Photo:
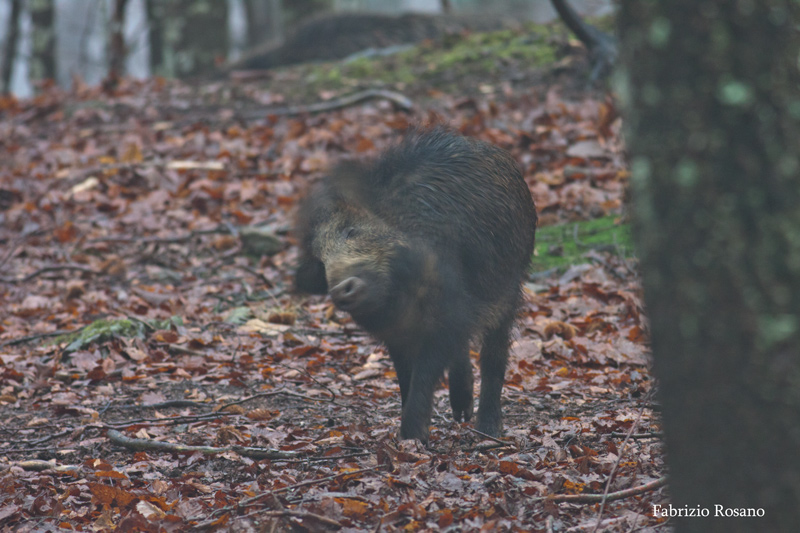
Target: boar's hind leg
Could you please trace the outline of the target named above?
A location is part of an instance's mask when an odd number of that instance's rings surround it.
[[[448,379],[449,383],[450,401],[454,416],[456,421],[469,421],[473,413],[473,375],[469,355],[469,351],[466,350],[462,353],[456,354],[450,365]]]
[[[400,434],[403,439],[417,439],[424,443],[428,443],[429,429],[432,411],[434,390],[443,376],[445,370],[456,357],[467,351],[468,345],[467,335],[451,336],[442,334],[439,338],[429,339],[423,343],[420,352],[414,360],[408,397],[403,410],[401,423]]]
[[[510,330],[513,323],[513,315],[502,322],[500,326],[487,332],[484,339],[480,356],[481,376],[480,399],[477,418],[477,430],[493,436],[500,436],[502,431],[501,394],[504,381],[505,370],[508,358]]]

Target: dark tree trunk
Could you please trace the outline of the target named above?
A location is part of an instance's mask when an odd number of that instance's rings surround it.
[[[29,2],[33,36],[32,41],[33,45],[32,55],[30,63],[31,71],[31,78],[35,80],[55,79],[56,75],[55,42],[54,8],[53,0],[37,0]]]
[[[800,523],[800,179],[800,73],[798,69],[800,4],[791,0],[764,0],[753,2],[678,0],[661,1],[622,0],[620,14],[622,70],[620,92],[626,104],[636,230],[648,313],[651,319],[655,373],[659,379],[673,506],[709,509],[710,519],[673,519],[677,531],[795,531]],[[763,518],[718,518],[716,504],[726,509],[764,509]]]
[[[19,29],[19,22],[22,5],[22,0],[12,0],[11,6],[11,10],[8,27],[6,34],[5,49],[2,59],[2,93],[6,94],[10,93],[13,68],[16,57],[18,43]]]
[[[165,5],[159,0],[146,0],[146,6],[149,34],[149,52],[150,72],[154,75],[164,76],[172,74],[165,66],[164,55],[164,29]]]
[[[109,72],[107,81],[115,85],[119,79],[124,74],[125,68],[125,61],[127,52],[125,42],[124,32],[125,18],[125,9],[128,0],[115,0],[111,21],[109,61]]]
[[[150,29],[151,69],[154,74],[166,76],[188,76],[210,71],[227,56],[229,48],[228,29],[228,2],[217,0],[173,0],[166,2],[159,0],[149,0],[147,4]]]
[[[610,73],[617,59],[618,51],[615,39],[589,24],[585,22],[566,0],[551,0],[551,3],[561,19],[567,27],[588,49],[592,66],[590,79],[594,81],[606,76]]]

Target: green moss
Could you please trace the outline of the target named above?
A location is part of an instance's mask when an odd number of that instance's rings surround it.
[[[585,262],[584,255],[591,250],[620,254],[624,257],[632,257],[633,251],[629,225],[625,224],[618,224],[615,216],[610,216],[592,220],[537,228],[536,245],[531,270],[536,271],[542,271],[554,268],[564,268],[577,263]]]
[[[291,67],[300,71],[306,85],[304,89],[314,94],[321,90],[334,90],[367,82],[371,85],[418,85],[425,88],[435,87],[441,90],[453,89],[463,93],[465,88],[464,79],[482,79],[489,83],[498,78],[506,77],[510,73],[528,71],[532,68],[545,67],[558,59],[559,42],[565,42],[566,30],[559,24],[541,25],[529,24],[519,30],[507,30],[485,33],[469,33],[449,35],[437,42],[426,42],[389,56],[363,57],[348,61]]]
[[[67,353],[82,349],[95,342],[101,343],[117,337],[143,337],[145,329],[148,327],[144,322],[127,319],[115,319],[111,320],[101,319],[95,321],[77,332],[64,335],[55,339],[56,343],[68,343],[65,349]]]
[[[115,338],[130,338],[135,337],[144,338],[147,330],[169,329],[173,325],[182,327],[183,323],[182,317],[175,316],[166,320],[154,320],[146,322],[135,318],[121,319],[100,319],[77,331],[57,337],[54,341],[55,344],[68,343],[64,350],[68,353],[88,347],[91,343],[103,343]]]

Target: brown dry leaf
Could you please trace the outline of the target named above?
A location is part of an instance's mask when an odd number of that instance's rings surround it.
[[[124,146],[121,156],[120,154],[120,162],[129,164],[142,162],[144,158],[140,144],[137,142],[131,142]]]
[[[100,263],[99,270],[105,274],[114,278],[122,279],[126,277],[127,273],[127,269],[124,261],[121,257],[114,255],[110,256]]]
[[[259,319],[252,319],[247,321],[244,325],[239,328],[244,333],[255,332],[270,336],[276,336],[287,331],[292,327],[290,325],[267,322]]]
[[[172,344],[177,343],[180,339],[179,335],[177,332],[170,330],[158,330],[152,334],[152,338],[157,341]]]
[[[271,419],[274,415],[272,411],[265,409],[254,409],[246,413],[247,418],[256,421],[263,421]]]
[[[247,440],[243,432],[232,426],[224,426],[218,430],[216,440],[219,444],[226,445],[233,443],[241,444]],[[241,407],[239,406],[230,406],[233,407]]]
[[[103,506],[111,506],[113,503],[122,508],[126,507],[137,498],[132,494],[119,488],[101,483],[97,483],[89,482],[88,486],[91,491],[93,503]]]
[[[65,224],[57,228],[54,233],[59,242],[64,243],[70,242],[75,240],[79,234],[79,229],[71,221],[67,221]]]
[[[152,521],[164,518],[166,515],[161,509],[150,503],[145,501],[139,501],[136,505],[136,510],[145,518]]]
[[[112,531],[116,529],[116,526],[113,520],[111,510],[107,508],[102,510],[100,515],[92,524],[92,530],[97,532],[104,531]]]
[[[545,326],[544,330],[545,338],[549,339],[556,335],[566,340],[570,340],[576,335],[578,331],[576,327],[570,324],[560,321],[551,321]]]
[[[342,505],[342,514],[350,518],[363,519],[366,513],[370,511],[370,506],[365,502],[358,499],[350,498],[334,498],[335,501]]]
[[[235,404],[237,405],[229,405],[220,410],[224,412],[235,414],[245,414],[245,409],[241,405]]]

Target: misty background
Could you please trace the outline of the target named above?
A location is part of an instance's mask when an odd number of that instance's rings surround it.
[[[148,18],[148,9],[167,11],[174,17],[207,6],[209,10],[223,8],[226,30],[215,37],[226,40],[227,60],[234,60],[251,47],[266,42],[280,43],[287,31],[306,18],[322,12],[364,12],[388,14],[417,13],[441,13],[446,3],[454,15],[487,13],[520,21],[548,22],[556,17],[549,0],[401,0],[308,0],[287,2],[278,0],[182,0],[129,0],[125,3],[123,30],[126,50],[123,75],[138,78],[146,78],[152,76],[151,29],[154,13]],[[69,88],[76,77],[91,85],[99,84],[109,73],[109,39],[115,0],[0,0],[0,42],[4,48],[0,62],[8,60],[9,32],[14,2],[19,2],[15,47],[8,91],[19,97],[33,96],[38,81],[52,77],[62,87]],[[572,4],[582,15],[599,16],[609,13],[613,6],[611,0],[573,0]],[[44,61],[49,67],[43,67],[34,60],[34,43],[52,39],[51,53],[54,57]],[[35,27],[33,10],[45,11],[44,22]],[[166,61],[157,74],[172,76],[170,62]],[[247,19],[256,17],[257,25]]]

